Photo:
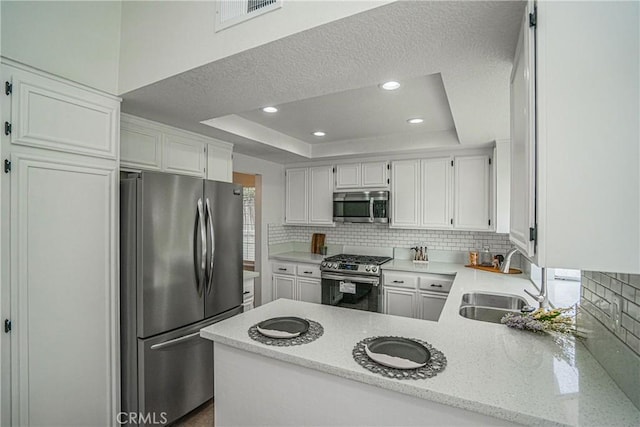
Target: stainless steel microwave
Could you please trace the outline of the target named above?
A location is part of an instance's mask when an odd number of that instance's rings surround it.
[[[389,223],[389,191],[361,191],[363,192],[333,193],[333,221],[338,222],[367,223]]]

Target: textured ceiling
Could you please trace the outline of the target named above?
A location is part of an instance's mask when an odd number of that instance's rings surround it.
[[[440,74],[436,74],[402,81],[399,89],[392,91],[383,90],[377,85],[277,105],[279,111],[275,113],[265,113],[260,109],[238,114],[242,117],[311,144],[373,137],[391,134],[433,132],[455,129]],[[408,118],[424,118],[424,123],[411,125],[407,123]],[[316,137],[311,134],[317,130],[325,131],[326,137]]]
[[[304,158],[286,151],[204,125],[199,122],[213,118],[250,111],[265,105],[281,105],[310,98],[376,85],[387,80],[407,80],[440,72],[448,100],[458,140],[463,145],[484,144],[497,138],[509,138],[509,77],[521,16],[524,11],[524,2],[400,1],[314,28],[155,83],[124,95],[123,111],[229,141],[235,144],[238,152],[277,161],[296,161]],[[410,137],[412,150],[420,143],[414,137]],[[402,151],[404,142],[401,137],[397,142],[397,149]]]

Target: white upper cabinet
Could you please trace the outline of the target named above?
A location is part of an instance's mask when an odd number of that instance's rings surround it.
[[[11,101],[11,131],[10,138],[11,144],[111,159],[116,159],[118,151],[119,113],[119,102],[115,97],[111,98],[77,84],[42,73],[28,71],[19,66],[3,65],[6,81],[12,84]]]
[[[490,155],[478,155],[476,156],[460,156],[454,158],[454,228],[459,229],[482,230],[491,230],[490,216],[491,212],[490,165]]]
[[[392,162],[391,169],[391,227],[404,228],[416,228],[420,226],[419,207],[420,209],[420,160],[402,160]]]
[[[179,134],[167,133],[164,137],[164,164],[163,170],[174,173],[204,177],[205,173],[205,144],[200,140],[187,137]]]
[[[357,188],[361,186],[361,163],[355,164],[344,164],[336,166],[336,179],[335,188],[338,189],[353,188]]]
[[[309,168],[295,168],[285,170],[285,224],[307,224],[309,219],[308,210],[308,182]]]
[[[370,162],[350,164],[340,164],[336,166],[336,171],[335,190],[366,188],[378,188],[383,189],[389,187],[388,176],[388,172],[389,162],[385,161],[379,161],[375,162]]]
[[[361,168],[361,185],[363,188],[386,187],[389,185],[388,178],[388,173],[389,163],[385,161],[378,162],[374,162],[362,163]]]
[[[121,164],[137,168],[149,170],[162,170],[162,156],[163,144],[162,133],[157,129],[151,128],[147,126],[142,126],[133,121],[130,121],[123,115],[121,123],[121,135],[120,139],[121,149]]]
[[[532,260],[541,267],[636,273],[640,273],[640,154],[640,127],[637,122],[640,115],[640,73],[637,2],[543,2],[529,3],[524,17],[511,81],[513,146],[512,153],[511,221],[510,240],[530,254],[535,243]],[[536,27],[530,26],[528,13],[537,13]]]
[[[529,233],[535,226],[535,167],[534,163],[535,155],[535,84],[534,29],[528,26],[529,11],[524,15],[521,25],[511,77],[510,85],[511,101],[511,143],[510,224],[509,233],[511,242],[524,254],[529,257],[534,256],[534,242]]]
[[[333,166],[318,166],[316,167],[286,169],[285,174],[285,224],[300,225],[333,225]]]
[[[217,143],[206,143],[207,155],[206,179],[227,182],[233,182],[232,152],[232,146],[225,143],[221,144]]]
[[[449,157],[441,157],[437,158],[425,159],[421,161],[422,173],[421,180],[422,212],[421,225],[428,228],[452,228],[452,215],[451,211],[452,201],[452,190],[451,186],[452,166],[452,159]]]
[[[313,167],[309,168],[309,189],[308,193],[309,215],[309,224],[333,224],[333,168],[330,166],[321,166],[319,167]]]
[[[120,130],[121,158],[121,167],[126,169],[143,170],[155,170],[179,174],[195,176],[212,180],[232,182],[232,144],[206,137],[162,124],[126,114],[122,114]]]

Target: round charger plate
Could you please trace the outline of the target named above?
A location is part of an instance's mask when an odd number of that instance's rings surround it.
[[[374,361],[388,367],[399,369],[416,369],[425,366],[431,358],[430,352],[421,344],[413,340],[400,337],[379,337],[368,343],[365,347],[365,351],[368,357]]]
[[[263,335],[272,338],[277,338],[284,339],[297,337],[309,330],[309,323],[307,320],[296,317],[277,317],[260,322],[256,327],[258,331]]]

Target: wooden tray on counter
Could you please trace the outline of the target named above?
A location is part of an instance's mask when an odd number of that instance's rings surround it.
[[[491,272],[496,273],[503,274],[500,270],[495,268],[491,266],[471,265],[465,265],[465,267],[471,268],[479,270]],[[522,272],[521,270],[513,268],[510,268],[508,274],[521,274]]]

